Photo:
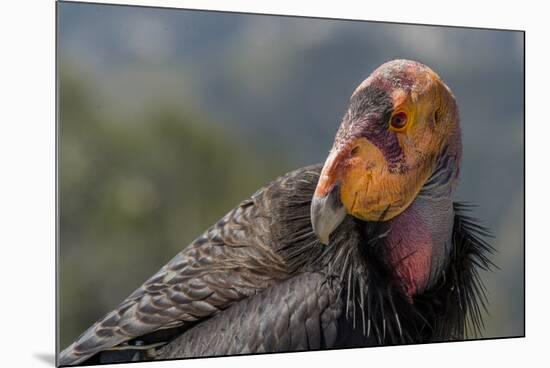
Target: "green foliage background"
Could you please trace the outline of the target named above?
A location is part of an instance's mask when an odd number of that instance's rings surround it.
[[[63,70],[60,79],[60,119],[61,127],[60,164],[60,212],[62,255],[60,259],[60,286],[62,305],[62,345],[66,345],[82,331],[82,325],[89,325],[99,317],[98,311],[104,306],[114,307],[111,301],[119,299],[124,292],[128,294],[174,255],[226,212],[282,171],[278,159],[247,154],[245,142],[227,131],[210,126],[206,118],[181,106],[156,106],[146,113],[127,121],[101,110],[100,98],[77,73]]]

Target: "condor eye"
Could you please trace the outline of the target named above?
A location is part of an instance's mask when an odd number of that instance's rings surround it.
[[[390,120],[390,125],[392,129],[396,131],[400,131],[404,129],[407,126],[408,120],[406,113],[402,112],[400,112],[393,115]]]

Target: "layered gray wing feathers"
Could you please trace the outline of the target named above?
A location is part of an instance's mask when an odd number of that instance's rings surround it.
[[[158,351],[157,359],[243,354],[254,353],[311,350],[332,347],[337,339],[337,329],[336,322],[342,310],[341,300],[338,296],[338,288],[328,282],[326,276],[319,273],[303,273],[271,287],[256,295],[234,304],[225,311],[194,327]]]
[[[177,255],[112,311],[82,334],[77,340],[61,353],[59,363],[63,365],[78,364],[99,352],[140,336],[162,329],[177,327],[217,313],[232,303],[266,288],[274,282],[288,276],[279,256],[275,254],[266,236],[271,219],[266,215],[265,206],[262,196],[264,191],[260,190],[249,200],[243,202]]]

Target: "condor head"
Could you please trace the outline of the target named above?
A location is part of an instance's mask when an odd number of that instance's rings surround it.
[[[349,106],[338,131],[332,148],[322,170],[311,205],[311,221],[315,232],[322,243],[328,244],[329,236],[348,214],[364,221],[385,221],[393,218],[405,210],[413,201],[434,171],[439,160],[450,140],[460,141],[458,112],[453,95],[436,73],[426,66],[417,62],[405,60],[395,60],[382,65],[360,84],[350,98]]]

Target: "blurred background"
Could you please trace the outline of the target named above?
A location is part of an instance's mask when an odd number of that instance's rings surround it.
[[[349,97],[357,85],[382,63],[395,58],[413,59],[429,65],[447,82],[456,96],[461,112],[464,150],[461,182],[456,198],[479,204],[474,214],[495,232],[496,262],[502,270],[484,274],[490,302],[484,337],[523,335],[524,230],[523,33],[516,32],[208,12],[87,4],[58,3],[58,76],[60,144],[60,219],[59,280],[60,344],[63,349],[96,320],[108,312],[198,235],[258,188],[286,171],[325,160]]]

